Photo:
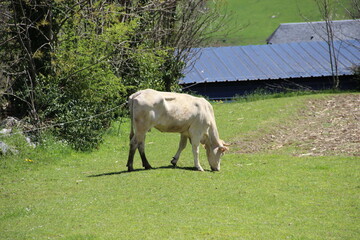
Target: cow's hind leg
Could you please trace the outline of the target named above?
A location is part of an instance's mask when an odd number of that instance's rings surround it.
[[[185,148],[187,144],[187,137],[181,134],[181,138],[179,144],[179,146],[177,152],[173,158],[171,162],[172,165],[175,166],[176,166],[177,162],[179,159],[181,153]]]
[[[136,150],[138,147],[137,141],[133,134],[130,134],[131,139],[130,142],[130,148],[128,157],[128,161],[126,167],[127,165],[128,169],[129,172],[134,170],[133,167],[133,163],[134,157]]]
[[[143,141],[140,143],[139,144],[138,148],[142,161],[143,167],[146,169],[150,169],[152,168],[147,159],[145,153],[145,142]]]
[[[146,157],[145,150],[145,144],[146,132],[149,130],[144,129],[140,129],[142,130],[139,130],[136,136],[138,141],[138,148],[141,158],[143,167],[146,169],[150,169],[152,168],[148,161]]]

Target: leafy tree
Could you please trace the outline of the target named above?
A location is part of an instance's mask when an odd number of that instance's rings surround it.
[[[195,60],[198,54],[194,47],[199,47],[206,44],[212,34],[222,28],[224,20],[226,16],[221,15],[219,11],[220,7],[223,7],[224,0],[211,1],[212,5],[210,8],[207,0],[169,0],[165,1],[151,0],[140,0],[138,1],[124,1],[123,5],[129,14],[125,19],[127,20],[137,18],[138,22],[136,33],[132,39],[132,46],[145,46],[149,49],[158,49],[161,51],[164,61],[161,67],[162,79],[161,90],[172,91],[178,89],[178,81],[182,74],[186,63]],[[131,69],[133,65],[133,58],[125,65]],[[135,74],[131,71],[125,71],[119,74],[127,76],[128,73]]]
[[[113,5],[101,6],[103,12],[91,9],[92,17],[85,17],[80,5],[76,5],[72,10],[76,12],[70,15],[62,27],[53,52],[52,67],[54,74],[39,78],[38,85],[36,89],[44,118],[52,120],[57,127],[56,131],[61,137],[69,141],[76,149],[87,150],[96,147],[101,140],[104,132],[109,126],[115,114],[120,114],[118,106],[126,101],[127,90],[122,79],[112,72],[111,57],[120,45],[121,49],[126,47],[128,36],[133,30],[134,24],[123,23],[119,21],[115,14],[118,9]],[[115,111],[107,111],[112,108]],[[98,22],[102,23],[100,28]]]
[[[44,1],[39,0],[33,1],[18,0],[16,1],[3,1],[1,4],[1,32],[0,36],[1,46],[0,52],[2,61],[3,68],[2,73],[3,77],[1,80],[6,83],[4,88],[13,111],[13,114],[20,117],[29,115],[35,125],[39,123],[39,118],[36,109],[36,97],[33,90],[37,83],[37,79],[38,74],[48,74],[50,70],[49,65],[51,54],[51,43],[53,40],[53,30],[56,28],[52,26],[51,15],[51,6]]]

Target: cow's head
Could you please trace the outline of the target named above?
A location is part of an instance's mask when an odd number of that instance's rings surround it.
[[[220,171],[220,167],[221,157],[224,153],[224,152],[228,150],[227,146],[225,143],[221,145],[213,147],[209,145],[205,145],[208,161],[213,172],[214,171]],[[222,140],[221,142],[223,142]]]

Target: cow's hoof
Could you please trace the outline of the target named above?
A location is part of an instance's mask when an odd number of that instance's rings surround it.
[[[201,167],[197,167],[197,170],[203,172],[204,172],[204,169]]]
[[[174,158],[171,160],[171,164],[175,167],[176,167],[177,161],[178,160]]]
[[[133,167],[128,167],[128,172],[130,172],[134,171]]]
[[[149,165],[147,166],[145,166],[146,171],[147,170],[151,169],[153,168]]]

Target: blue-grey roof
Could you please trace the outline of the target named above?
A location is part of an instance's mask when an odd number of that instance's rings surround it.
[[[267,43],[272,44],[287,43],[292,42],[315,41],[322,41],[327,40],[327,31],[326,22],[321,21],[319,22],[312,22],[290,23],[284,23],[279,25],[279,26],[271,35],[267,40]],[[360,40],[360,18],[355,20],[344,20],[332,21],[331,25],[334,36],[334,40]]]
[[[235,81],[261,80],[274,79],[287,79],[328,76],[332,75],[331,71],[328,46],[326,42],[319,41],[317,42],[298,42],[282,44],[221,47],[214,47],[195,49],[201,53],[194,63],[188,63],[184,78],[180,80],[180,84],[184,84],[208,82]],[[348,40],[346,41],[336,41],[335,46],[338,57],[338,71],[339,75],[352,75],[353,73],[351,68],[356,65],[360,65],[360,42],[356,40]]]

